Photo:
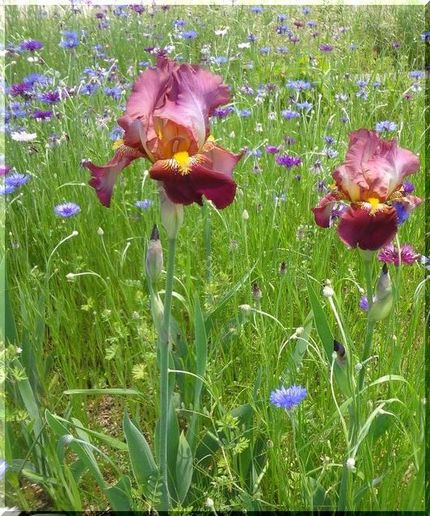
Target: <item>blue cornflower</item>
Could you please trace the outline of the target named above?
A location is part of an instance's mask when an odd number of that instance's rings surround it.
[[[298,103],[296,103],[296,107],[301,110],[308,111],[309,111],[312,109],[313,105],[312,103],[305,101],[304,102]]]
[[[430,31],[426,31],[422,33],[421,32],[421,37],[422,41],[427,42],[429,42],[430,40]]]
[[[118,17],[127,17],[128,15],[127,11],[126,10],[127,6],[120,5],[120,6],[115,7],[114,11],[113,9],[113,14],[117,16]]]
[[[302,9],[302,11],[304,15],[308,15],[311,11],[310,7],[306,6],[305,5]]]
[[[145,210],[149,209],[153,204],[153,201],[149,199],[145,199],[143,200],[139,200],[135,202],[135,207]]]
[[[414,70],[416,71],[412,71],[409,73],[409,77],[415,79],[422,79],[420,78],[424,77],[424,72],[420,70]]]
[[[270,47],[263,47],[259,49],[260,53],[263,54],[268,54],[270,51]]]
[[[122,91],[120,87],[115,87],[109,88],[111,87],[105,87],[104,89],[104,93],[108,96],[112,97],[115,100],[120,100]]]
[[[395,202],[394,201],[393,206],[395,209],[398,221],[399,224],[403,224],[409,217],[409,212],[408,210],[403,203]]]
[[[337,142],[336,141],[333,136],[327,135],[323,137],[328,147],[329,146],[330,146]]]
[[[8,185],[4,184],[5,185],[0,185],[0,195],[7,195],[13,193],[16,189],[17,188],[12,185]]]
[[[261,6],[252,6],[250,10],[255,14],[259,14],[263,12],[263,7]]]
[[[263,152],[259,149],[249,149],[247,152],[248,155],[253,156],[257,158],[261,157],[262,153]]]
[[[394,122],[386,120],[387,121],[378,122],[375,127],[375,130],[379,133],[384,132],[388,132],[397,130],[397,124]]]
[[[111,140],[115,140],[114,141],[122,138],[124,133],[124,131],[120,126],[119,128],[118,126],[111,130],[111,131],[109,135]]]
[[[49,80],[49,78],[42,74],[35,73],[31,73],[25,77],[24,78],[22,82],[31,86],[34,86],[35,84],[44,85],[48,84]]]
[[[277,26],[276,31],[277,34],[285,34],[290,33],[290,31],[289,27],[285,25],[280,25],[282,26]]]
[[[257,40],[257,36],[253,35],[255,34],[249,33],[247,37],[247,40],[253,43],[254,42]]]
[[[16,173],[6,176],[5,181],[5,185],[8,187],[13,186],[11,187],[17,188],[27,183],[30,178],[30,175],[26,174]]]
[[[62,39],[60,43],[61,48],[66,48],[71,49],[77,47],[79,44],[79,40],[78,35],[76,32],[72,31],[63,31],[62,34]]]
[[[300,117],[300,113],[290,110],[283,110],[281,113],[282,117],[288,120]]]
[[[7,462],[5,460],[1,459],[0,462],[0,479],[1,481],[4,477],[6,473],[8,466]]]
[[[217,56],[213,58],[213,62],[216,64],[224,64],[228,62],[228,57],[224,56]]]
[[[368,85],[368,81],[366,80],[361,79],[356,81],[356,85],[360,88],[364,88]]]
[[[368,99],[369,92],[364,88],[362,88],[356,93],[356,97],[359,98],[366,100]]]
[[[20,118],[24,117],[28,114],[25,110],[25,106],[24,106],[19,102],[13,102],[9,104],[9,109],[14,118]]]
[[[243,110],[238,110],[238,115],[242,117],[247,117],[251,116],[252,112],[250,109],[241,109]]]
[[[79,205],[76,204],[72,202],[65,202],[67,203],[60,204],[54,207],[54,211],[56,215],[64,218],[68,218],[76,215],[80,213],[81,210]]]
[[[334,158],[338,155],[338,151],[330,147],[325,147],[323,151],[325,154],[327,158]]]
[[[291,80],[287,81],[287,87],[290,89],[298,90],[299,91],[311,89],[312,86],[310,82],[302,80]]]
[[[272,391],[270,397],[270,402],[277,407],[285,409],[290,410],[303,401],[307,395],[307,391],[306,388],[296,385],[286,388],[283,386],[279,389]]]
[[[286,47],[277,47],[277,52],[283,54],[288,52],[288,48]]]
[[[81,94],[90,95],[94,93],[98,90],[99,86],[98,84],[94,83],[89,83],[81,87],[80,92]]]
[[[381,82],[379,81],[374,81],[372,85],[375,89],[376,89],[380,88],[381,84]]]
[[[186,21],[181,19],[178,19],[174,21],[173,24],[175,28],[180,28],[185,26],[186,25]]]
[[[192,30],[188,31],[185,31],[181,33],[181,37],[184,39],[194,39],[196,38],[198,34],[196,31]]]
[[[284,14],[278,14],[277,19],[278,19],[280,23],[281,22],[285,21],[288,17],[288,15]]]

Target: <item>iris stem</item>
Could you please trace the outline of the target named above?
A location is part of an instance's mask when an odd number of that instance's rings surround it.
[[[176,245],[176,238],[171,238],[168,242],[168,254],[164,308],[163,320],[160,334],[159,349],[160,387],[160,431],[159,454],[159,465],[162,478],[162,484],[161,505],[160,510],[167,511],[170,506],[170,498],[168,484],[168,458],[167,454],[168,434],[168,414],[170,403],[170,396],[168,372],[170,324],[171,308],[174,273],[174,268]]]

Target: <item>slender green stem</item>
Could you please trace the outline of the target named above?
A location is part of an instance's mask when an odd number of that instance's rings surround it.
[[[168,458],[167,454],[168,434],[168,414],[170,402],[169,397],[168,365],[169,357],[169,333],[172,296],[174,272],[174,267],[176,244],[176,239],[169,239],[168,244],[168,255],[166,285],[164,301],[164,310],[163,321],[161,329],[159,344],[160,389],[160,429],[159,452],[159,465],[163,482],[161,500],[161,511],[167,511],[170,506],[170,498],[168,486]]]
[[[373,333],[375,322],[371,321],[369,316],[371,308],[373,304],[373,292],[372,269],[372,263],[369,259],[364,261],[367,295],[368,307],[368,311],[366,335],[363,353],[361,363],[362,366],[360,372],[359,377],[358,388],[359,392],[363,386],[365,373],[366,361],[370,355],[373,337]]]
[[[209,284],[212,280],[212,269],[211,246],[211,220],[210,213],[206,199],[204,200],[202,208],[204,227],[204,245],[206,261],[207,275],[207,280]]]

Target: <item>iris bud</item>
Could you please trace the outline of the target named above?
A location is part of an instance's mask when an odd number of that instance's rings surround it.
[[[373,321],[377,321],[385,319],[389,314],[393,305],[393,297],[391,281],[387,265],[384,263],[376,287],[376,293],[374,302],[369,312],[369,319]]]
[[[146,273],[151,282],[151,283],[155,283],[158,279],[161,273],[163,265],[163,253],[161,243],[159,237],[159,233],[158,229],[156,225],[154,225],[152,231],[150,240],[149,240],[146,257]]]

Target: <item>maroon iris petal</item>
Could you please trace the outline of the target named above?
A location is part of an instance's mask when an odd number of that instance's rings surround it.
[[[166,192],[169,198],[172,202],[186,205],[195,202],[201,205],[203,195],[208,199],[212,201],[218,209],[224,208],[233,202],[236,190],[236,184],[230,176],[223,173],[212,170],[200,164],[193,165],[191,172],[186,175],[182,175],[177,172],[165,168],[160,162],[156,162],[150,170],[150,175],[152,179],[162,181]]]
[[[364,250],[377,250],[390,242],[395,236],[397,229],[397,218],[395,210],[389,207],[371,214],[369,210],[358,207],[350,206],[342,215],[338,228],[338,232],[341,239],[344,243],[353,248],[358,247]]]

